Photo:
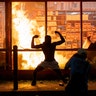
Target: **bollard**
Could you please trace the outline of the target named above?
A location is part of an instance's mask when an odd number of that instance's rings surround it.
[[[18,57],[17,46],[15,46],[17,45],[13,46],[13,59],[14,67],[13,71],[14,81],[14,90],[18,90]]]

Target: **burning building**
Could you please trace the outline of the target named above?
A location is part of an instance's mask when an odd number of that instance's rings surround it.
[[[82,2],[78,0],[78,2],[70,1],[72,2],[64,2],[67,0],[58,1],[52,0],[54,1],[46,0],[40,1],[32,0],[34,1],[29,0],[25,1],[19,0],[11,0],[9,1],[5,0],[1,0],[0,3],[0,19],[1,17],[0,24],[0,52],[1,56],[0,65],[3,69],[4,70],[13,70],[13,46],[16,45],[18,46],[18,70],[34,70],[39,63],[44,59],[44,57],[41,50],[37,50],[31,49],[31,41],[33,36],[37,34],[38,34],[40,38],[35,42],[38,44],[44,41],[44,36],[47,34],[51,36],[53,41],[55,41],[61,39],[57,37],[54,33],[55,30],[60,31],[63,36],[65,37],[66,41],[65,43],[58,47],[57,46],[56,53],[55,59],[56,57],[56,59],[59,63],[60,68],[63,69],[65,65],[68,60],[80,47],[88,48],[88,47],[89,42],[86,46],[85,42],[88,36],[91,36],[91,41],[94,42],[96,41],[96,11],[96,3],[95,1],[87,2],[87,3],[83,1]]]

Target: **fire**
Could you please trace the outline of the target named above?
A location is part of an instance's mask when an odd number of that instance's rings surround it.
[[[90,39],[89,41],[88,38],[86,38],[84,43],[83,44],[83,48],[87,49],[91,43]]]
[[[36,34],[40,35],[40,36],[39,40],[36,40],[36,43],[41,43],[45,40],[43,38],[45,34],[44,35],[45,31],[45,28],[43,24],[43,26],[39,26],[36,20],[28,18],[27,9],[25,12],[24,7],[25,3],[23,2],[13,2],[12,5],[12,45],[17,45],[18,47],[18,49],[27,49],[25,48],[29,49],[31,48],[31,44],[32,36]],[[19,62],[18,67],[19,65],[18,69],[32,69],[36,68],[37,65],[43,60],[44,60],[44,56],[42,52],[34,52],[28,51],[30,52],[18,52],[19,56],[18,54],[18,64]],[[60,67],[63,67],[64,69],[64,64],[66,63],[68,59],[65,57],[62,56],[64,55],[61,55],[56,52],[56,60],[60,63]]]
[[[44,25],[43,27],[39,27],[36,21],[37,20],[32,20],[28,19],[27,14],[23,9],[22,3],[18,3],[14,2],[16,3],[12,3],[12,22],[13,26],[12,26],[14,30],[13,31],[13,38],[15,38],[16,42],[15,44],[13,40],[13,45],[16,45],[14,44],[18,45],[18,49],[23,49],[27,48],[29,49],[31,48],[30,44],[31,45],[32,36],[34,35],[34,31],[38,31],[40,35],[40,36],[44,35],[45,34],[40,34],[41,32],[42,31],[44,31]],[[34,52],[36,53],[32,52],[19,52],[19,55],[21,55],[17,57],[21,57],[20,56],[22,57],[19,59],[23,59],[18,61],[21,61],[21,64],[18,65],[20,69],[31,69],[36,67],[38,63],[39,65],[40,61],[44,59],[44,56],[40,53],[36,52],[38,53]],[[42,38],[39,38],[40,42],[44,41],[42,39]],[[20,6],[20,7],[18,10],[17,7]],[[40,55],[39,59],[38,61],[38,57]],[[42,33],[46,33],[44,32],[42,32]]]

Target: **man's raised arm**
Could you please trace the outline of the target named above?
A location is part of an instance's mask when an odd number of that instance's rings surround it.
[[[56,35],[57,33],[60,37],[61,41],[58,42],[61,44],[65,42],[65,40],[63,36],[62,36],[60,32],[56,31],[55,32]]]
[[[40,37],[38,35],[34,35],[32,39],[31,46],[31,48],[36,48],[36,45],[34,43],[34,39]]]

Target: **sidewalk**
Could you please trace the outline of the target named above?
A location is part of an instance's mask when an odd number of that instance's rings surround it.
[[[61,91],[62,90],[63,91],[66,85],[64,86],[59,86],[60,81],[56,80],[52,81],[54,80],[50,81],[45,80],[37,81],[37,85],[35,86],[31,86],[31,81],[27,80],[21,80],[19,81],[18,82],[18,91],[56,91],[54,90],[59,91],[60,90]],[[13,86],[13,82],[11,81],[4,81],[0,83],[0,91],[11,91],[15,88]]]
[[[37,85],[35,86],[31,86],[31,81],[23,80],[21,81],[19,81],[18,84],[18,90],[12,90],[14,89],[13,84],[13,82],[9,81],[6,82],[6,81],[1,82],[0,85],[0,96],[63,96],[64,94],[64,88],[66,87],[62,86],[59,86],[59,81],[48,81],[44,80],[40,81],[37,81]]]
[[[56,80],[49,81],[47,80],[37,81],[37,85],[35,86],[31,86],[31,81],[27,80],[20,80],[22,81],[18,81],[18,90],[12,90],[14,89],[13,85],[13,81],[0,81],[0,96],[64,96],[64,91],[66,84],[63,86],[59,86],[60,81]],[[92,96],[96,96],[95,92],[96,94],[96,91],[93,92],[93,90],[96,90],[96,82],[90,81],[88,85],[89,92],[90,91],[92,91],[95,95],[89,95]]]

